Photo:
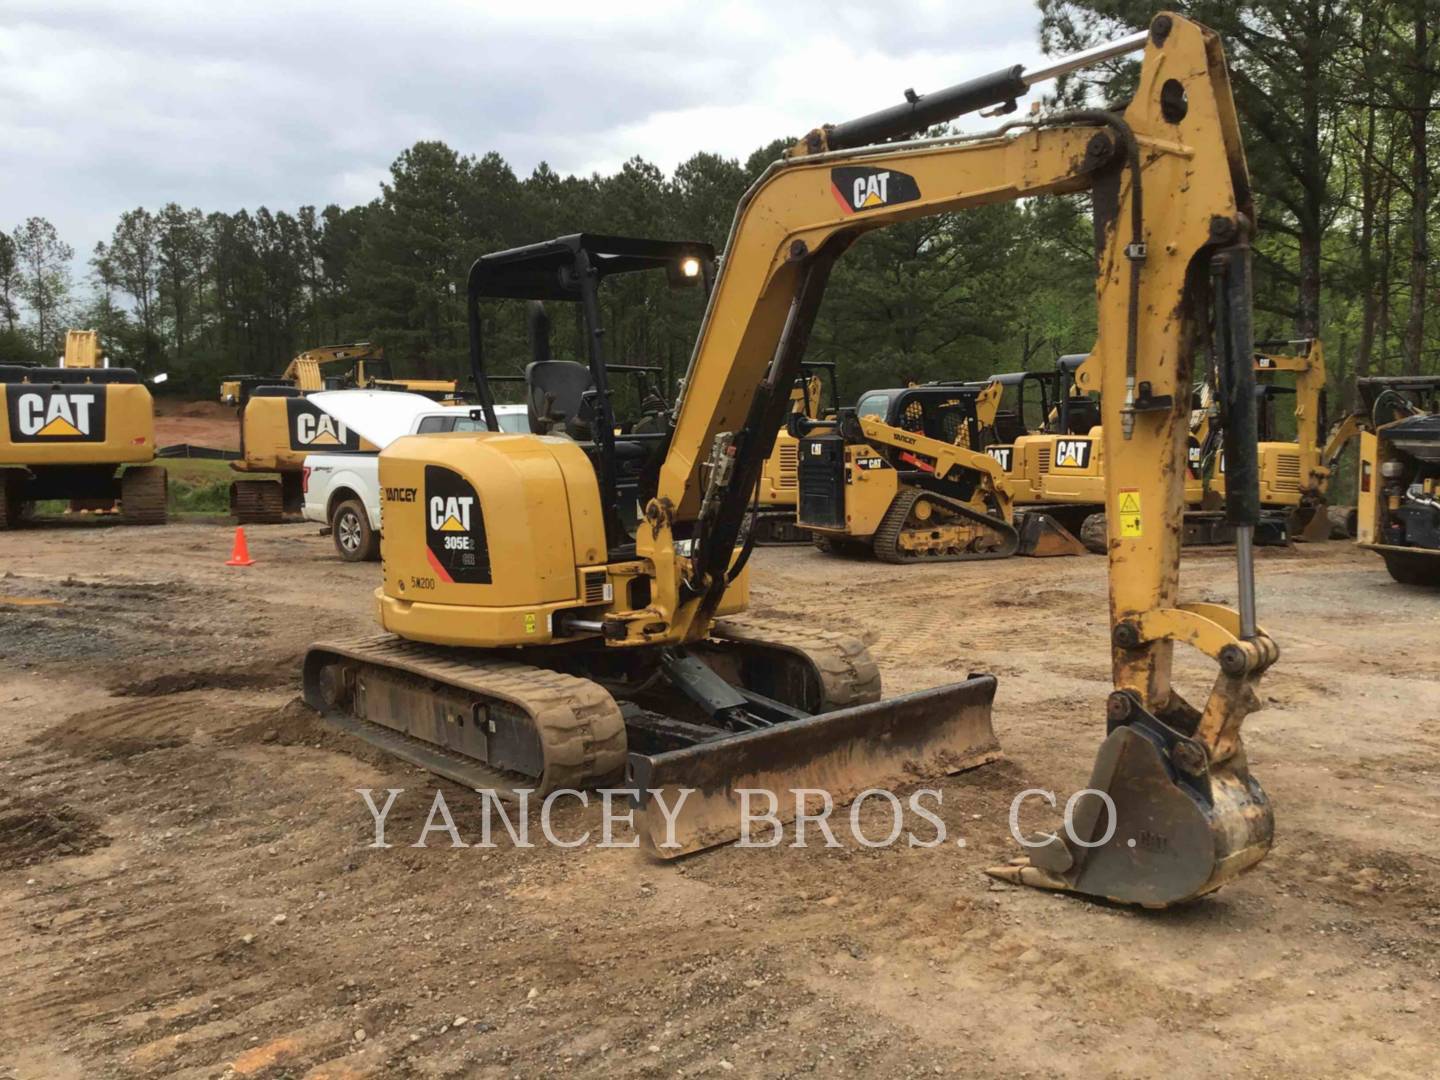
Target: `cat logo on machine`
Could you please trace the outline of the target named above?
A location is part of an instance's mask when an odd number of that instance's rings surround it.
[[[910,175],[894,170],[850,166],[833,168],[830,173],[832,193],[846,213],[850,214],[918,200],[920,193],[915,179]]]
[[[13,384],[6,389],[8,421],[12,442],[47,443],[105,442],[106,387],[102,385],[88,385],[76,388],[50,387],[35,387],[24,384]]]
[[[876,456],[864,456],[855,458],[855,463],[857,467],[863,470],[872,470],[884,468],[885,464],[884,460],[880,457]]]
[[[426,465],[424,479],[424,493],[427,560],[440,579],[446,583],[473,584],[490,584],[492,580],[489,552],[481,503],[473,486],[460,474],[442,466]]]
[[[1013,456],[1013,446],[993,446],[986,449],[987,453],[999,464],[1003,471],[1007,472],[1011,471]]]
[[[1062,468],[1083,469],[1089,466],[1092,446],[1090,439],[1058,439],[1056,444],[1053,467]]]
[[[286,401],[289,425],[291,449],[295,451],[322,451],[335,453],[356,452],[360,447],[358,436],[353,433],[341,422],[304,399],[293,398]]]

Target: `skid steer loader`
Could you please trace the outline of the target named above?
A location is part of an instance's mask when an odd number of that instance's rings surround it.
[[[870,553],[891,564],[1003,558],[1013,555],[1047,556],[1083,554],[1082,544],[1051,516],[1039,511],[1017,511],[1015,494],[998,459],[980,448],[983,415],[992,414],[998,387],[979,383],[924,385],[865,393],[854,409],[842,410],[836,420],[816,421],[793,415],[790,429],[800,437],[800,501],[798,521],[821,551],[855,554]]]
[[[1401,584],[1440,587],[1440,376],[1369,377],[1357,380],[1357,390],[1368,422],[1360,424],[1360,452],[1357,491],[1357,543],[1380,554],[1391,577]]]
[[[781,425],[831,266],[860,234],[892,223],[1028,197],[1094,192],[1097,245],[1095,369],[1101,381],[1109,519],[1113,686],[1090,792],[1079,799],[1071,833],[994,872],[1011,881],[1159,907],[1207,893],[1256,865],[1270,848],[1274,823],[1267,798],[1247,764],[1240,730],[1278,649],[1256,622],[1251,532],[1258,517],[1250,298],[1251,191],[1220,40],[1210,30],[1167,12],[1142,33],[1027,75],[1019,65],[811,133],[762,174],[741,201],[671,427],[651,437],[616,439],[609,414],[599,291],[607,277],[652,268],[679,279],[692,256],[678,246],[581,235],[483,257],[471,268],[466,298],[482,413],[497,427],[481,370],[480,301],[497,296],[576,302],[586,322],[589,373],[531,366],[532,389],[585,388],[569,400],[595,417],[589,440],[492,432],[402,437],[379,456],[385,502],[384,581],[376,595],[385,636],[312,645],[304,661],[305,698],[336,723],[471,786],[546,790],[615,781],[628,770],[640,835],[656,854],[672,856],[736,838],[746,792],[769,791],[783,808],[792,789],[825,789],[840,803],[871,787],[914,783],[993,760],[992,675],[886,699],[874,661],[859,640],[824,628],[728,617],[745,605],[749,546],[742,529],[757,480]],[[1228,509],[1237,527],[1238,608],[1179,601],[1179,536],[1190,390],[1197,337],[1212,327],[1227,416]],[[1143,47],[1134,97],[1122,111],[1080,109],[1014,120],[992,133],[911,137],[967,112],[1009,106],[1040,80]],[[1220,669],[1203,708],[1191,707],[1172,684],[1172,652],[1195,647]],[[621,528],[621,469],[637,483],[645,514],[633,536]]]
[[[134,369],[103,367],[95,331],[68,331],[64,359],[59,367],[0,365],[0,529],[16,526],[38,500],[67,500],[75,509],[108,510],[118,502],[123,521],[130,524],[164,524],[167,519],[167,472],[155,461],[154,407],[151,392]]]

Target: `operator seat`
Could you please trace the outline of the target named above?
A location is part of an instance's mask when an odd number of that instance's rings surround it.
[[[589,367],[570,361],[551,361],[533,361],[524,369],[527,392],[527,413],[531,431],[537,434],[564,433],[579,441],[589,441],[592,436],[594,414],[593,403],[586,396],[595,388]]]

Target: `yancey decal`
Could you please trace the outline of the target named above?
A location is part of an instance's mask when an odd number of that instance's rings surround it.
[[[427,559],[438,576],[446,583],[473,584],[489,584],[493,582],[482,508],[477,492],[462,475],[442,466],[426,465],[424,477],[424,501]]]
[[[338,453],[357,452],[360,448],[359,437],[353,433],[342,423],[303,398],[291,398],[286,400],[291,449],[297,451],[318,451]]]
[[[1013,446],[993,446],[987,448],[987,452],[1000,466],[1004,471],[1009,472],[1012,466],[1013,454]]]
[[[106,389],[105,385],[61,386],[40,387],[13,383],[6,388],[7,416],[12,441],[19,443],[62,443],[101,442],[105,441]]]
[[[1056,445],[1053,466],[1059,468],[1084,469],[1090,464],[1092,443],[1090,439],[1058,439]]]
[[[918,200],[921,194],[913,176],[892,169],[886,170],[864,167],[848,166],[831,169],[831,192],[846,212],[851,214]]]

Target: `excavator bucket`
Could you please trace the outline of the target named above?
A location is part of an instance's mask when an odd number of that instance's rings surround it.
[[[1265,793],[1249,773],[1243,750],[1220,764],[1209,762],[1202,744],[1144,712],[1136,703],[1129,721],[1115,726],[1100,748],[1087,791],[1077,803],[1066,840],[1057,835],[1011,865],[987,871],[993,876],[1013,883],[1071,891],[1119,902],[1159,908],[1205,895],[1257,864],[1271,848],[1274,816]]]
[[[1331,524],[1327,504],[1323,501],[1304,503],[1291,512],[1288,532],[1292,539],[1301,542],[1322,542],[1330,540]]]
[[[757,840],[764,837],[763,814],[785,823],[795,819],[797,804],[812,814],[825,791],[838,807],[870,788],[890,789],[974,768],[998,759],[1001,751],[990,720],[997,679],[990,675],[976,675],[958,683],[837,710],[751,732],[717,738],[675,751],[629,757],[629,787],[638,790],[636,828],[646,849],[667,860],[742,837],[746,810],[757,824]]]
[[[1087,550],[1081,541],[1050,514],[1037,511],[1028,511],[1016,515],[1016,526],[1019,536],[1019,543],[1016,553],[1023,556],[1040,557],[1079,555],[1085,554]]]

